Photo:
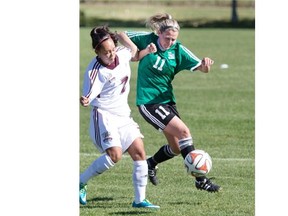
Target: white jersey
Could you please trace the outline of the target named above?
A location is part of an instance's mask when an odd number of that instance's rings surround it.
[[[130,50],[124,47],[117,47],[116,54],[119,59],[119,63],[114,69],[110,69],[100,64],[97,57],[92,60],[88,66],[85,73],[83,87],[83,96],[85,96],[89,99],[90,105],[109,112],[116,115],[123,116],[129,116],[131,111],[128,102],[128,97],[130,89],[130,81],[131,71],[130,66],[131,54]]]

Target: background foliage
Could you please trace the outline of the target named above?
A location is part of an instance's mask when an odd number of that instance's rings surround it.
[[[160,12],[166,12],[172,14],[174,18],[176,18],[181,27],[214,27],[255,28],[255,4],[254,0],[237,0],[237,14],[239,18],[237,23],[231,23],[231,17],[232,13],[231,0],[227,0],[221,1],[217,0],[195,1],[170,1],[166,0],[158,1],[144,1],[138,0],[132,2],[123,0],[121,1],[101,1],[86,1],[80,4],[80,26],[90,26],[99,25],[105,23],[109,23],[110,26],[121,27],[119,26],[127,27],[125,26],[134,27],[143,27],[144,21],[152,14]]]

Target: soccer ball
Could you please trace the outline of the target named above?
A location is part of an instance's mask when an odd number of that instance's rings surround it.
[[[207,152],[197,149],[199,150],[194,150],[192,151],[188,154],[187,155],[184,160],[184,164],[187,170],[187,173],[193,175],[191,176],[198,177],[203,176],[209,173],[212,167],[212,161],[210,156]]]

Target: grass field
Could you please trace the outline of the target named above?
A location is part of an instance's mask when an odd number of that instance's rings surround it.
[[[147,197],[152,202],[161,206],[160,211],[153,211],[134,209],[130,206],[133,199],[133,191],[131,175],[132,171],[132,160],[127,156],[112,169],[88,182],[88,206],[80,206],[80,216],[97,215],[154,215],[173,216],[177,215],[218,216],[250,216],[255,215],[255,165],[254,161],[255,155],[255,96],[255,58],[254,41],[255,31],[251,29],[182,29],[178,39],[199,57],[209,56],[216,61],[209,75],[198,72],[192,74],[186,70],[177,75],[174,81],[174,86],[179,112],[193,134],[194,142],[197,148],[207,150],[212,157],[213,167],[208,177],[216,177],[214,181],[221,185],[223,189],[220,193],[214,194],[196,190],[192,178],[185,173],[182,160],[180,156],[160,165],[158,175],[161,182],[157,188],[148,182]],[[131,63],[133,73],[131,83],[131,90],[129,101],[134,119],[138,122],[145,137],[144,141],[147,155],[152,155],[165,141],[164,136],[145,122],[137,111],[135,104],[135,91],[137,75],[137,63]],[[99,154],[94,147],[88,135],[89,110],[80,107],[80,172],[84,170]],[[89,36],[90,28],[80,28],[80,80],[79,91],[81,91],[83,72],[94,54]],[[220,64],[229,64],[229,69],[220,69]],[[123,30],[114,28],[112,30]]]

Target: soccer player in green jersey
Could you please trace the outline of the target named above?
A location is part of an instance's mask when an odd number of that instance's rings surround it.
[[[146,121],[158,130],[163,132],[167,140],[168,144],[163,145],[153,156],[147,159],[149,179],[155,186],[159,183],[156,175],[157,164],[161,163],[181,154],[184,159],[189,152],[195,150],[191,133],[189,129],[181,119],[176,107],[176,103],[173,91],[172,82],[176,74],[183,70],[195,71],[198,70],[205,73],[209,72],[213,62],[210,58],[206,57],[201,60],[197,57],[177,40],[180,28],[178,22],[171,17],[171,15],[165,13],[155,15],[149,18],[146,25],[151,28],[154,32],[133,32],[131,31],[121,32],[118,36],[125,34],[132,40],[139,50],[145,50],[149,53],[145,57],[139,56],[140,61],[138,67],[137,92],[137,105],[141,114]],[[218,192],[220,187],[212,182],[209,178],[204,176],[200,177],[196,177],[195,183],[196,189],[205,190],[209,192]]]

